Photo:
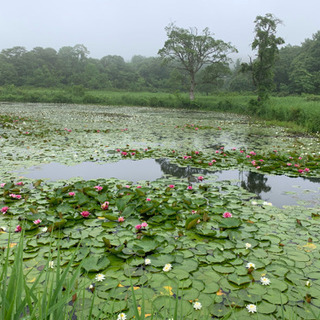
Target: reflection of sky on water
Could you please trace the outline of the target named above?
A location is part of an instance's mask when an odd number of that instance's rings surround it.
[[[207,182],[219,180],[232,180],[233,184],[240,186],[255,194],[260,198],[266,201],[271,202],[278,207],[285,205],[294,205],[299,204],[302,200],[304,205],[312,206],[320,203],[319,193],[320,189],[320,184],[319,179],[306,179],[301,177],[295,178],[279,175],[274,176],[245,171],[233,170],[220,171],[213,173],[204,169],[189,167],[180,167],[176,164],[172,164],[166,159],[146,159],[137,161],[129,160],[123,160],[113,163],[85,162],[71,166],[64,165],[59,163],[50,163],[32,167],[26,170],[27,173],[21,171],[17,174],[24,174],[25,177],[34,179],[65,180],[72,178],[79,177],[86,180],[104,178],[114,178],[131,181],[135,183],[141,180],[153,181],[167,175],[179,178],[188,178],[189,182],[195,182],[194,176],[208,174]]]

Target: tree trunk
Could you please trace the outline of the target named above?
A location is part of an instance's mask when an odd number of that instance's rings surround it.
[[[190,100],[193,101],[194,99],[194,93],[195,83],[196,85],[195,81],[195,77],[193,73],[191,76],[191,82],[189,94],[190,96]]]

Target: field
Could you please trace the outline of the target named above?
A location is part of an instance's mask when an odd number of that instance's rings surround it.
[[[188,319],[290,319],[320,319],[320,263],[319,244],[320,206],[318,197],[320,172],[320,141],[317,135],[305,135],[242,115],[193,109],[152,107],[106,106],[91,104],[24,103],[2,102],[0,106],[0,143],[2,156],[0,172],[0,208],[2,212],[0,225],[1,269],[0,318],[7,319]],[[293,181],[312,181],[315,185],[315,202],[305,201],[302,195],[313,191],[303,190],[296,205],[276,205],[261,196],[270,177],[289,178]],[[72,177],[47,180],[49,173],[41,170],[48,164],[66,165],[65,177],[79,164],[79,171]],[[232,169],[248,175],[243,183],[217,179],[216,174]],[[119,178],[118,173],[145,160],[141,173],[134,166],[135,178]],[[97,168],[100,177],[92,179],[82,177],[92,164]],[[155,163],[161,164],[162,173],[155,179],[147,169]],[[280,98],[274,98],[271,110],[285,112]],[[319,102],[303,100],[311,105],[306,114],[316,113]],[[299,110],[298,97],[287,100],[286,105]],[[120,164],[124,168],[110,173],[104,165]],[[27,177],[31,171],[40,174],[41,178]],[[132,94],[118,94],[123,98],[132,99]],[[53,176],[59,176],[59,167],[54,167]],[[246,106],[246,97],[238,106]],[[205,106],[205,96],[198,100]],[[176,96],[172,101],[184,100]]]

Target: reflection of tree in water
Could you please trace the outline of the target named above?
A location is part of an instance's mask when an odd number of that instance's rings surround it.
[[[269,192],[272,188],[266,184],[268,180],[268,179],[265,175],[254,172],[249,171],[246,175],[247,180],[241,179],[241,187],[249,191],[250,192],[254,193],[258,196],[259,196],[261,192]]]
[[[211,172],[209,171],[204,169],[198,168],[194,168],[189,166],[185,167],[181,167],[175,164],[169,163],[171,162],[167,159],[163,158],[159,159],[154,160],[160,164],[161,169],[164,174],[168,174],[179,178],[189,178],[193,176],[191,175],[198,174],[202,174],[204,175]]]

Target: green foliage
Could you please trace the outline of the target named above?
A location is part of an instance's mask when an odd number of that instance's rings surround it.
[[[274,85],[273,79],[274,75],[273,70],[278,51],[278,46],[284,43],[284,40],[280,37],[276,37],[276,31],[277,25],[282,22],[271,14],[267,14],[264,16],[257,16],[255,20],[255,37],[252,43],[252,49],[257,50],[257,58],[253,61],[251,66],[253,79],[254,83],[257,88],[258,96],[258,101],[265,101],[268,97]]]
[[[159,50],[158,54],[163,58],[165,62],[174,62],[176,63],[175,67],[185,72],[189,79],[190,84],[190,88],[189,92],[190,96],[190,100],[194,100],[194,93],[196,82],[196,76],[202,67],[207,67],[206,76],[208,82],[209,78],[211,83],[213,77],[215,80],[218,76],[213,76],[213,71],[217,72],[221,63],[222,64],[228,62],[227,54],[237,50],[228,43],[226,43],[221,40],[215,40],[207,27],[203,30],[200,36],[196,28],[190,30],[177,27],[172,23],[165,28],[168,39],[165,43],[163,48]]]

